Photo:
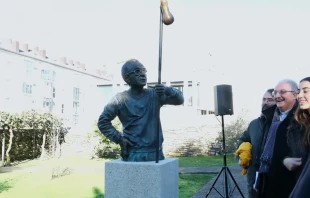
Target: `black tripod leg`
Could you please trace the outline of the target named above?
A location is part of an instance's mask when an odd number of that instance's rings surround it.
[[[243,198],[244,198],[244,196],[242,192],[241,191],[241,190],[238,185],[231,172],[227,166],[226,168],[230,176],[233,181],[239,192],[242,197]]]
[[[215,185],[217,181],[221,175],[224,169],[224,167],[223,167],[216,178],[209,191],[206,196],[206,198],[208,197],[211,192],[213,188],[216,190],[214,187]],[[221,196],[223,197],[222,194]]]

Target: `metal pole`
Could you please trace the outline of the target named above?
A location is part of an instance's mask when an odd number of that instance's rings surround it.
[[[224,124],[224,117],[225,116],[221,115],[222,125],[222,129],[223,143],[224,159],[224,164],[223,164],[226,169],[227,164],[226,155],[226,148],[225,144],[226,146],[225,139]],[[224,174],[225,190],[225,198],[228,198],[229,197],[228,192],[228,183],[227,176],[227,172],[225,169]]]
[[[161,77],[162,59],[162,45],[163,27],[163,18],[162,20],[163,15],[161,5],[160,8],[160,23],[159,40],[159,57],[158,74],[158,84],[161,84]],[[160,100],[158,96],[158,118],[157,128],[156,145],[156,163],[158,163],[159,159],[159,146],[160,144],[159,137],[160,131],[159,133],[160,127]]]

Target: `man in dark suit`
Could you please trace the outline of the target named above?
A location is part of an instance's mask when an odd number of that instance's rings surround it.
[[[272,95],[273,89],[268,89],[263,96],[262,101],[262,111],[261,116],[251,121],[247,129],[241,136],[239,139],[239,145],[244,142],[250,142],[252,145],[252,159],[249,167],[241,167],[247,169],[247,180],[248,198],[256,198],[257,194],[253,187],[255,181],[256,171],[258,170],[260,163],[259,159],[262,151],[262,142],[264,138],[264,134],[268,133],[274,110],[269,108],[275,105],[275,101]]]

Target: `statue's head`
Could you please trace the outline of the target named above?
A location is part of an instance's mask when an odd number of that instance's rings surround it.
[[[123,64],[121,72],[124,80],[129,86],[134,87],[143,87],[146,85],[147,81],[146,70],[142,63],[135,59],[131,59],[127,61],[126,61],[124,65]]]

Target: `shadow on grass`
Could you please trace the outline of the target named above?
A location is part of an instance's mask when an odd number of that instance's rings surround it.
[[[13,187],[10,183],[9,181],[3,181],[5,182],[0,182],[0,193],[1,193],[8,190]]]
[[[104,194],[98,187],[94,187],[93,190],[93,198],[104,198]]]
[[[12,168],[12,167],[0,167],[0,173],[8,173],[14,171],[12,170],[17,170]]]

